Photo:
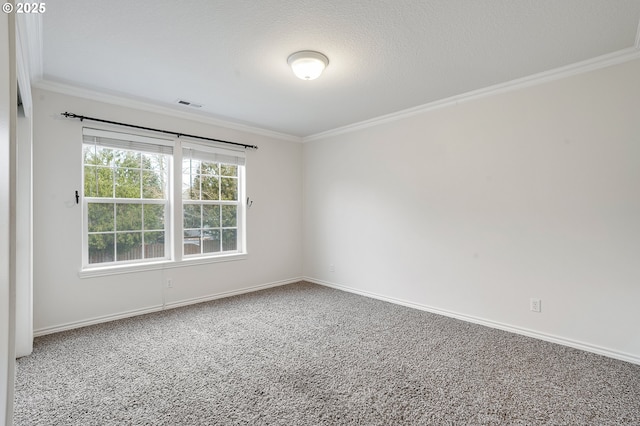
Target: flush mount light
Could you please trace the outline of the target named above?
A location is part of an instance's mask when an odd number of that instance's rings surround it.
[[[300,51],[290,55],[287,61],[296,76],[301,79],[306,80],[312,80],[319,77],[329,62],[328,58],[321,53],[313,51]]]

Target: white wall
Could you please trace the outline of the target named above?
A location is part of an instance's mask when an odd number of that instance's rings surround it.
[[[640,363],[639,303],[640,297],[640,60],[535,86],[437,109],[404,119],[306,143],[303,151],[304,189],[304,274],[311,280],[381,297],[392,298],[417,306],[556,341]],[[530,297],[542,298],[542,313],[534,313],[529,310]]]
[[[289,282],[301,277],[301,210],[302,206],[301,169],[302,144],[216,127],[198,122],[127,108],[42,90],[33,90],[34,112],[33,149],[34,181],[34,328],[37,335],[116,316],[159,308],[164,302],[169,304],[238,291],[257,286]],[[92,278],[79,278],[78,273],[81,267],[81,207],[75,204],[74,191],[81,190],[81,122],[59,116],[64,111],[111,120],[258,145],[259,150],[247,152],[247,194],[254,202],[247,214],[247,234],[248,258],[244,260]],[[165,289],[163,284],[166,278],[173,278],[173,288]]]

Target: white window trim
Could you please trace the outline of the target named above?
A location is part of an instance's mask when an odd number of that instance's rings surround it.
[[[185,261],[194,261],[198,259],[205,259],[236,255],[242,255],[247,253],[246,246],[246,170],[246,156],[244,151],[233,149],[220,148],[216,146],[206,145],[190,141],[182,141],[179,146],[174,147],[174,151],[179,150],[178,154],[174,152],[174,164],[178,164],[182,165],[183,155],[183,150],[190,149],[216,155],[230,156],[231,151],[238,157],[236,164],[238,167],[238,202],[227,202],[227,204],[238,205],[237,218],[237,249],[233,251],[194,254],[190,255],[183,255],[184,244],[175,245],[175,259]],[[174,211],[176,219],[176,228],[175,235],[179,235],[181,243],[184,237],[183,226],[184,222],[183,213],[184,200],[180,196],[180,203],[177,202]],[[182,175],[180,172],[180,178],[174,188],[174,193],[182,194]],[[213,204],[225,205],[225,201],[219,200]],[[180,159],[180,164],[176,159],[179,154]],[[180,227],[180,232],[176,231],[178,226]],[[232,161],[226,164],[234,164]]]
[[[81,188],[82,210],[82,259],[81,268],[78,273],[79,278],[86,278],[185,267],[203,264],[211,264],[224,262],[246,260],[248,256],[246,233],[246,159],[245,152],[236,149],[203,144],[176,138],[170,140],[86,127],[83,130],[82,145],[85,135],[135,141],[135,142],[154,143],[173,147],[172,159],[169,163],[169,197],[165,230],[166,252],[166,257],[156,260],[143,259],[126,262],[117,262],[105,264],[88,264],[88,227],[87,218],[88,201],[91,197],[84,197],[84,160],[81,148],[80,152],[82,168]],[[238,164],[239,177],[238,196],[238,251],[210,253],[195,255],[183,256],[183,202],[181,194],[182,188],[182,153],[184,148],[189,148],[223,154],[233,152],[242,158],[242,164]]]

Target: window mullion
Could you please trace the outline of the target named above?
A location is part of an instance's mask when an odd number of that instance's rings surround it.
[[[146,258],[145,253],[146,249],[145,242],[145,204],[141,202],[141,242],[142,246],[141,251],[141,258],[144,259]],[[142,191],[141,194],[142,196]]]
[[[170,176],[173,186],[169,204],[172,210],[170,223],[171,241],[172,258],[177,261],[181,261],[183,257],[183,240],[184,236],[183,225],[183,206],[184,200],[182,194],[183,157],[181,146],[181,141],[176,140],[173,159],[173,165]],[[191,173],[191,166],[188,172]]]
[[[113,261],[117,261],[117,230],[118,232],[117,225],[117,205],[115,201],[113,203],[113,216],[114,220],[113,227]],[[115,196],[115,191],[114,194]]]

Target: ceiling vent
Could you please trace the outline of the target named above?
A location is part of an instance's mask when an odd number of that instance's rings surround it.
[[[176,103],[180,105],[187,106],[194,108],[200,108],[203,106],[199,104],[198,104],[183,100],[178,100]]]

